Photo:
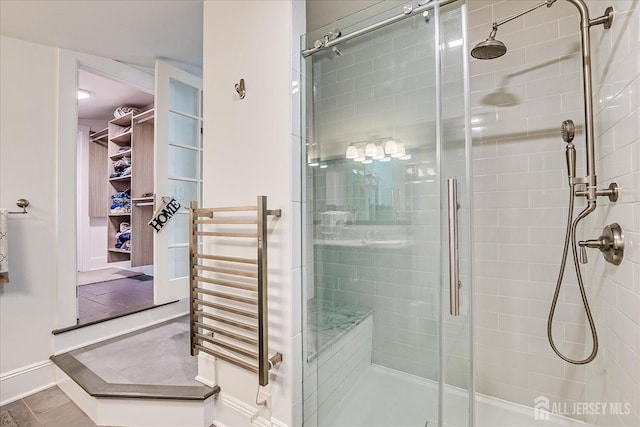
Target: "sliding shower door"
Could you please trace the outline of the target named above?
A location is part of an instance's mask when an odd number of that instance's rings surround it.
[[[445,7],[434,3],[408,14],[404,8],[381,11],[386,2],[305,36],[303,99],[304,170],[303,319],[303,419],[306,426],[472,426],[471,305],[469,147],[463,30],[464,3],[451,1]],[[350,33],[370,26],[376,28],[351,38]],[[399,19],[382,27],[376,24],[394,17]],[[457,202],[448,196],[455,182]]]

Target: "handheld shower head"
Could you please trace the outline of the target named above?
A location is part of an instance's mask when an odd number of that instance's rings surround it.
[[[566,159],[568,175],[570,182],[576,175],[576,152],[574,144],[572,142],[574,138],[575,134],[575,126],[572,120],[565,120],[562,124],[561,128],[561,132],[563,141],[567,143],[566,150]]]
[[[563,141],[567,143],[571,143],[573,141],[575,134],[575,126],[573,121],[571,120],[565,120],[562,124],[561,128],[561,132]]]

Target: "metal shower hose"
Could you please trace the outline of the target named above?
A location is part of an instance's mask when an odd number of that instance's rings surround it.
[[[567,222],[567,227],[560,270],[549,314],[547,326],[547,334],[549,342],[553,350],[559,357],[567,362],[578,365],[586,364],[592,361],[595,357],[598,351],[598,341],[597,334],[594,322],[589,306],[585,290],[579,262],[576,244],[576,230],[579,222],[595,209],[595,203],[589,202],[588,206],[580,213],[576,219],[572,222],[575,197],[574,190],[575,184],[570,184],[570,193],[569,210]],[[553,341],[552,330],[553,318],[565,270],[568,252],[569,243],[571,240],[573,258],[578,281],[579,288],[592,336],[593,342],[593,348],[591,353],[586,359],[580,360],[571,359],[563,355],[558,349]]]

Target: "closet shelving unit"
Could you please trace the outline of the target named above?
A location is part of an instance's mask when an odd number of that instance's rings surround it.
[[[108,178],[115,172],[114,163],[124,158],[129,158],[131,162],[131,174],[108,179],[109,187],[109,198],[107,202],[110,206],[112,202],[111,195],[130,189],[131,207],[130,212],[114,213],[109,212],[108,231],[108,262],[130,261],[132,266],[141,266],[153,264],[153,230],[147,224],[153,214],[154,196],[153,180],[154,174],[154,110],[150,109],[136,115],[130,113],[110,121],[108,128]],[[122,222],[129,222],[131,234],[130,251],[116,248],[116,236]],[[119,151],[126,146],[131,147],[123,151]]]

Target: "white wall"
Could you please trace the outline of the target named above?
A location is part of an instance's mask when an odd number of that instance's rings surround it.
[[[31,43],[3,36],[0,40],[1,85],[0,126],[0,205],[14,210],[17,198],[27,198],[30,202],[27,215],[10,217],[10,283],[0,288],[0,403],[5,403],[49,386],[54,382],[54,371],[49,359],[51,355],[166,320],[186,312],[188,306],[181,302],[54,336],[50,333],[53,329],[75,325],[76,253],[76,122],[76,69],[78,60],[141,87],[153,87],[153,77],[136,71],[113,61]]]
[[[285,361],[270,374],[271,417],[288,425],[296,424],[301,415],[294,416],[292,404],[300,399],[301,381],[294,376],[300,361],[300,344],[300,314],[293,309],[300,306],[300,255],[293,237],[299,240],[300,218],[299,163],[294,153],[299,153],[300,140],[296,109],[299,93],[292,94],[292,80],[299,82],[297,41],[304,30],[304,3],[284,1],[207,1],[204,6],[204,148],[204,205],[209,207],[253,204],[257,195],[267,195],[269,209],[282,208],[282,214],[269,237],[269,337],[270,353],[281,352]],[[257,376],[218,360],[216,371],[200,369],[200,375],[220,385],[223,394],[255,407]],[[229,407],[224,408],[224,398],[218,402],[218,421],[230,424]],[[246,82],[247,96],[240,101],[233,87],[241,78]],[[301,406],[295,412],[301,414]]]
[[[604,199],[601,207],[591,219],[587,237],[594,238],[600,235],[604,226],[616,221],[623,229],[626,245],[623,263],[617,267],[605,262],[596,251],[590,251],[588,290],[597,324],[600,343],[599,356],[586,368],[586,401],[630,403],[632,413],[616,415],[606,410],[604,414],[594,414],[587,417],[588,421],[599,426],[640,426],[640,326],[640,28],[640,3],[630,1],[589,1],[589,6],[594,13],[600,14],[606,6],[613,6],[616,12],[612,29],[604,36],[594,38],[594,102],[597,143],[597,173],[601,186],[607,187],[610,182],[617,182],[621,187],[620,199],[613,205]]]
[[[564,146],[559,130],[562,121],[571,117],[579,128],[584,123],[577,9],[568,2],[558,2],[500,27],[496,38],[505,42],[509,50],[504,57],[490,61],[470,62],[474,145],[476,266],[476,391],[531,406],[537,396],[545,395],[553,402],[632,401],[636,412],[625,420],[626,425],[637,425],[639,368],[637,343],[639,302],[638,295],[638,163],[638,33],[637,2],[634,16],[620,11],[633,6],[630,1],[590,2],[592,18],[601,14],[610,3],[618,10],[613,28],[608,32],[601,26],[592,28],[594,79],[597,89],[595,98],[597,131],[596,152],[600,160],[598,175],[601,188],[614,179],[624,186],[622,197],[613,208],[602,198],[599,209],[592,217],[594,228],[579,232],[579,238],[597,238],[604,224],[619,221],[628,237],[625,260],[620,267],[602,266],[600,254],[590,250],[589,274],[584,274],[600,337],[601,350],[595,362],[585,367],[565,363],[553,353],[546,339],[546,322],[561,258],[568,199]],[[591,342],[572,264],[569,260],[554,324],[554,337],[561,350],[572,358],[582,358],[591,351]],[[493,22],[538,3],[534,0],[513,2],[473,0],[469,2],[469,47],[486,38]],[[578,152],[578,176],[583,175],[584,139],[580,129],[575,139]],[[585,204],[581,199],[575,207],[577,211]],[[571,415],[584,420],[586,415]]]
[[[57,54],[56,49],[1,36],[0,41],[1,68],[0,147],[0,205],[16,211],[15,200],[21,197],[30,200],[29,215],[13,216],[9,219],[10,282],[0,287],[0,334],[2,341],[0,348],[1,402],[30,391],[34,384],[24,379],[35,375],[36,387],[53,382],[53,371],[45,366],[22,376],[15,376],[16,372],[35,364],[41,366],[46,363],[53,350],[53,337],[51,333],[54,322],[56,298],[55,214],[56,208],[55,160],[56,154],[56,80]]]

